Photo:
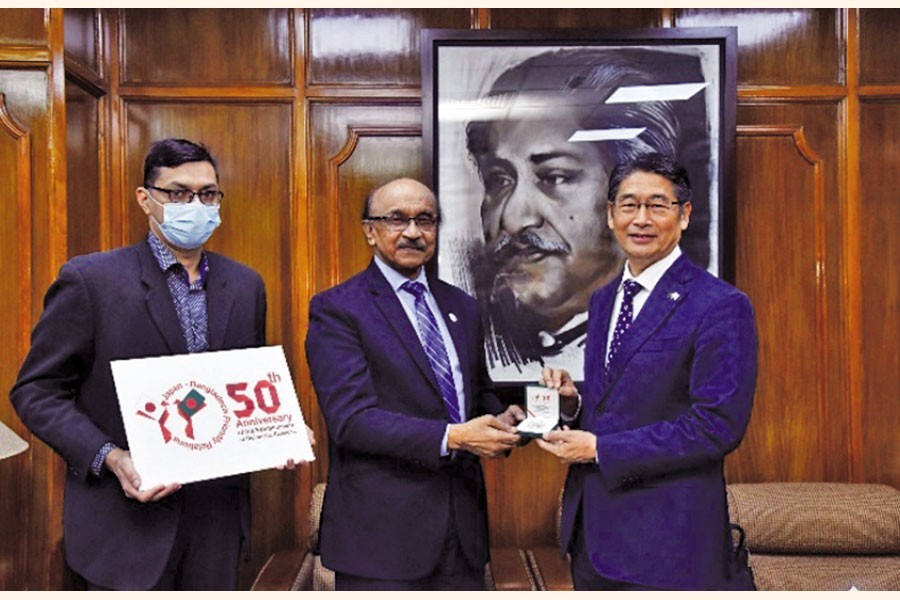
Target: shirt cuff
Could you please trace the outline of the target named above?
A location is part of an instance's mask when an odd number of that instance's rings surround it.
[[[445,430],[444,435],[442,439],[440,452],[440,456],[443,457],[449,456],[450,453],[448,447],[448,442],[450,425],[448,424]]]
[[[576,410],[573,415],[569,416],[566,415],[561,412],[560,417],[564,424],[569,424],[575,422],[578,418],[581,412],[582,408],[582,398],[580,392],[577,397],[577,406]]]
[[[94,476],[99,477],[103,468],[106,459],[109,453],[118,447],[112,442],[107,442],[100,448],[91,464],[91,471]]]

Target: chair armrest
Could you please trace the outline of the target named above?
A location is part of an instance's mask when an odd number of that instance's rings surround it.
[[[569,591],[574,590],[571,574],[571,569],[569,561],[561,557],[558,547],[542,546],[529,549],[526,554],[530,566],[538,585],[538,590],[559,591]]]
[[[312,561],[312,554],[298,550],[286,550],[273,553],[264,564],[250,588],[251,591],[286,591],[300,589],[305,589],[303,579],[304,571],[307,571],[305,584],[308,586],[311,580],[312,571],[311,567]]]
[[[487,588],[499,591],[532,591],[538,589],[529,567],[524,551],[511,547],[490,548],[490,561],[487,566],[486,572]]]

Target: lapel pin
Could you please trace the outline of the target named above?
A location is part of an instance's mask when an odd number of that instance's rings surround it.
[[[680,297],[680,294],[676,291],[674,291],[668,294],[668,298],[673,301],[677,301]]]
[[[458,320],[457,316],[453,313],[452,312],[448,314],[450,319],[453,323],[456,323]]]

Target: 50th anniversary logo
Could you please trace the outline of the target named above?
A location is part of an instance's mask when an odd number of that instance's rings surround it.
[[[249,383],[243,382],[225,384],[224,394],[214,387],[193,379],[178,383],[169,388],[157,399],[148,399],[136,411],[136,415],[145,419],[148,427],[154,422],[165,444],[173,443],[190,451],[210,450],[223,440],[233,425],[241,442],[291,435],[297,429],[291,414],[278,414],[281,404],[276,385],[282,379],[277,373],[271,372],[251,388]],[[226,395],[231,402],[231,408],[225,399]]]

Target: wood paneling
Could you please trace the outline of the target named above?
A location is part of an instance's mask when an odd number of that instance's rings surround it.
[[[736,26],[738,30],[738,85],[794,87],[808,85],[823,85],[839,83],[843,72],[842,45],[839,11],[831,9],[705,9],[676,9],[675,14],[675,25],[679,27],[707,27]]]
[[[28,339],[26,325],[30,320],[30,305],[24,301],[31,296],[31,138],[27,130],[17,122],[7,106],[5,95],[0,91],[0,187],[4,192],[0,197],[0,209],[5,217],[0,220],[0,269],[7,283],[0,290],[0,314],[6,315],[5,326],[0,327],[0,345],[11,360],[0,361],[0,389],[9,390],[15,380],[19,364],[27,350]],[[7,539],[19,542],[0,544],[0,589],[21,589],[25,587],[27,574],[21,567],[27,563],[28,512],[23,520],[18,520],[3,527]],[[0,515],[16,515],[28,503],[29,491],[27,484],[17,473],[27,471],[28,454],[22,454],[0,465]],[[0,418],[26,440],[30,437],[24,427],[15,417],[11,405],[6,401],[0,405]]]
[[[290,84],[292,75],[290,50],[292,46],[289,13],[287,9],[127,9],[123,16],[123,83],[132,84],[193,85],[210,86],[215,85]]]
[[[389,87],[419,85],[420,77],[419,51],[420,45],[420,30],[424,28],[467,28],[471,19],[467,9],[309,9],[309,84],[325,84],[380,85]]]
[[[864,374],[864,390],[860,414],[864,460],[861,480],[886,482],[900,488],[900,410],[898,400],[900,396],[900,351],[898,337],[900,326],[900,237],[897,226],[900,221],[900,203],[897,199],[897,174],[900,170],[900,100],[894,98],[879,102],[864,102],[861,108],[861,138],[860,149],[861,181],[859,199],[853,199],[860,203],[861,267],[865,283],[862,298],[862,356],[855,359],[862,362]]]
[[[67,248],[69,257],[99,250],[104,233],[101,229],[102,214],[100,184],[100,125],[99,100],[71,82],[66,89],[67,136],[66,140],[67,158],[68,225]]]
[[[741,481],[806,480],[849,480],[851,473],[851,404],[847,394],[846,354],[842,342],[842,278],[844,222],[841,195],[840,105],[832,102],[771,102],[746,103],[739,107],[737,214],[735,230],[737,286],[747,292],[754,303],[760,338],[760,369],[755,408],[746,439],[728,462],[729,479]]]
[[[747,176],[738,179],[736,238],[737,286],[748,293],[754,305],[760,341],[759,361],[760,374],[752,420],[744,441],[729,463],[729,468],[740,473],[744,471],[774,480],[821,479],[825,478],[825,465],[820,457],[828,449],[824,415],[825,391],[820,375],[824,370],[824,300],[820,269],[824,246],[823,222],[817,219],[789,218],[794,215],[821,215],[825,204],[822,159],[809,148],[800,127],[756,127],[743,129],[738,138],[738,160]],[[777,248],[779,253],[792,258],[772,269],[772,256],[761,248]],[[766,177],[750,177],[750,173],[766,173]]]
[[[623,8],[615,10],[601,9],[551,8],[529,9],[518,8],[502,9],[498,8],[490,10],[490,25],[492,29],[552,29],[556,28],[597,29],[619,29],[657,27],[663,25],[661,12],[656,9],[631,9]]]
[[[98,18],[98,9],[73,9],[66,9],[64,14],[65,46],[66,55],[77,61],[82,65],[90,70],[98,77],[102,77],[101,63],[99,59],[100,37],[100,30]]]
[[[41,9],[0,9],[0,40],[3,46],[32,45],[37,46],[48,46],[47,33],[45,23],[45,11]]]
[[[0,385],[5,391],[11,388],[27,348],[31,327],[41,309],[42,296],[65,254],[65,152],[62,133],[62,10],[23,10],[3,9],[0,25],[0,92],[3,108],[0,129],[0,201],[4,215],[0,229],[0,261],[6,284],[0,298],[5,318],[0,325],[0,340],[5,344],[0,373]],[[61,536],[62,464],[49,448],[26,432],[7,401],[0,402],[0,418],[32,444],[28,452],[4,462],[0,468],[0,487],[3,491],[0,512],[0,528],[6,541],[0,546],[0,589],[58,589],[63,579],[62,557],[59,547]],[[42,48],[39,52],[22,51],[23,44]]]
[[[859,35],[860,57],[859,81],[861,85],[900,85],[900,45],[896,40],[900,26],[900,9],[859,9]]]

